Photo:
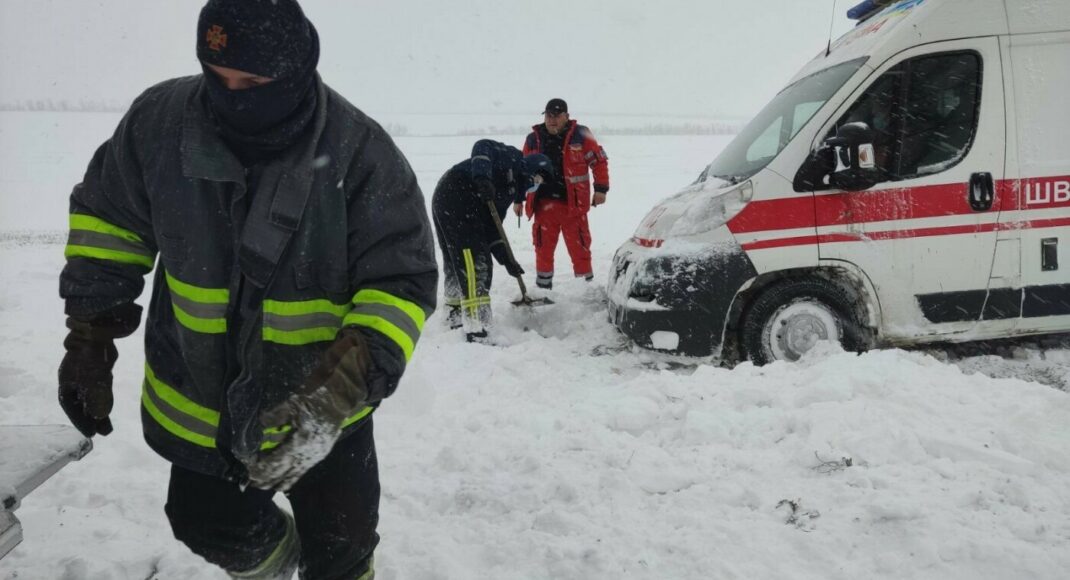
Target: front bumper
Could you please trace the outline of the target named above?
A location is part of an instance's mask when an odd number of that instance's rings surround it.
[[[697,252],[674,254],[663,248],[653,249],[641,247],[629,241],[619,248],[614,258],[608,281],[608,306],[609,320],[634,342],[642,347],[681,355],[702,357],[718,354],[732,301],[742,286],[757,275],[753,265],[738,244],[721,242]]]

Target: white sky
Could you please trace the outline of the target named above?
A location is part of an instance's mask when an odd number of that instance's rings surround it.
[[[539,113],[549,96],[565,97],[573,113],[746,117],[756,112],[788,79],[826,44],[834,0],[704,0],[543,0],[538,2],[449,0],[305,0],[301,3],[321,34],[322,48],[320,70],[327,82],[369,113]],[[202,0],[0,0],[0,103],[39,98],[127,102],[150,85],[167,78],[200,72],[194,56],[194,29]],[[835,35],[851,28],[844,13],[857,0],[836,0]]]

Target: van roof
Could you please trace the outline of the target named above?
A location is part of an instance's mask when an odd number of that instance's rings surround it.
[[[1003,0],[894,0],[880,9],[868,12],[860,23],[831,44],[831,49],[827,55],[824,49],[792,79],[791,83],[830,66],[862,57],[870,57],[867,66],[876,67],[895,54],[911,47],[928,43],[963,38],[1008,34],[1007,15]],[[1064,0],[1034,0],[1034,3],[1063,3],[1070,4]]]

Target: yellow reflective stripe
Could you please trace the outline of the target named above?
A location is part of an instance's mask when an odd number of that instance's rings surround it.
[[[68,245],[65,249],[64,254],[65,258],[90,258],[106,260],[122,263],[142,266],[152,269],[155,260],[151,257],[125,252],[85,246],[75,245]]]
[[[266,439],[261,443],[260,450],[270,450],[280,445],[285,439],[285,437],[281,437],[294,429],[289,424],[278,427],[270,427],[263,430]]]
[[[229,290],[225,288],[205,288],[192,285],[181,281],[173,277],[169,272],[165,272],[167,283],[170,290],[183,297],[193,301],[208,304],[229,304]]]
[[[466,274],[468,290],[468,303],[462,300],[462,305],[467,307],[472,318],[476,318],[478,314],[478,310],[476,305],[470,302],[477,298],[477,289],[475,275],[475,270],[473,257],[470,249],[466,248],[462,250],[465,263]]]
[[[374,569],[374,556],[369,558],[367,570],[360,576],[355,580],[373,580],[375,576]]]
[[[166,430],[176,436],[191,443],[204,447],[215,448],[215,440],[210,437],[195,433],[175,422],[159,410],[151,399],[147,391],[143,390],[142,399],[142,404],[151,417]]]
[[[119,227],[93,216],[84,214],[70,214],[69,219],[69,225],[71,230],[85,230],[114,236],[127,241],[144,245],[143,240],[136,234],[128,230]]]
[[[280,330],[264,326],[262,334],[263,340],[291,346],[298,346],[318,342],[334,340],[339,330],[337,327],[332,328],[326,327],[289,331]]]
[[[362,419],[374,411],[374,407],[370,406],[366,406],[356,413],[343,421],[339,428],[344,429]],[[283,435],[292,431],[293,427],[287,424],[280,427],[271,427],[264,429],[264,434],[269,437],[274,436]],[[285,441],[285,438],[279,438],[275,440],[270,439],[263,441],[260,447],[261,450],[269,450],[278,447],[281,443]]]
[[[227,328],[227,322],[225,318],[204,319],[192,316],[181,309],[178,305],[173,303],[172,305],[175,316],[179,323],[193,331],[208,334],[222,334],[226,332]]]
[[[365,407],[357,413],[343,421],[341,428],[345,428],[349,426],[363,418],[369,414],[374,410],[374,407],[369,406]]]
[[[313,343],[333,340],[342,324],[343,318],[352,308],[351,304],[336,304],[324,298],[304,301],[287,301],[265,300],[263,306],[265,313],[262,332],[263,340],[291,346],[298,346]]]
[[[371,328],[381,333],[391,339],[400,347],[403,352],[406,362],[410,360],[415,346],[413,341],[407,334],[392,323],[380,317],[356,313],[351,313],[345,317],[344,326],[357,325]]]
[[[182,412],[197,418],[204,422],[216,427],[219,425],[220,413],[197,404],[187,398],[170,386],[159,380],[146,362],[145,372],[148,382],[158,397]]]
[[[410,317],[416,325],[417,329],[421,331],[425,323],[426,315],[422,308],[410,301],[402,299],[380,290],[372,289],[364,289],[357,292],[352,301],[355,304],[367,303],[368,304],[380,304],[395,307],[402,311]]]
[[[351,307],[349,304],[336,304],[324,299],[314,299],[316,300],[298,301],[286,301],[264,300],[263,304],[265,313],[275,314],[285,316],[291,316],[316,313],[327,313],[342,317],[350,311]]]

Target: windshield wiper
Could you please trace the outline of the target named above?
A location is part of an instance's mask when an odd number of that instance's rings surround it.
[[[724,175],[726,176],[718,175],[713,175],[713,177],[729,182],[731,185],[735,185],[741,182],[741,177],[730,175]]]

